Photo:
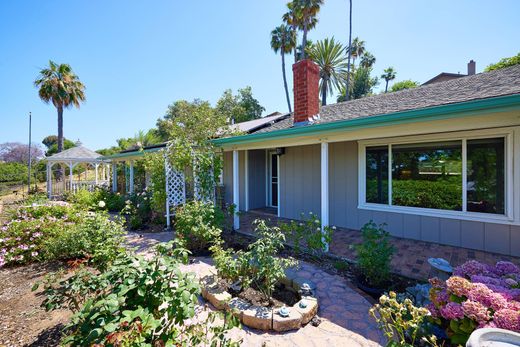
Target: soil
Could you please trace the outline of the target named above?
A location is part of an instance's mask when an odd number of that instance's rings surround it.
[[[58,346],[64,328],[73,313],[67,310],[58,310],[51,312],[47,312],[40,306],[44,299],[40,289],[33,293],[31,289],[34,283],[42,279],[47,273],[56,271],[63,265],[58,263],[50,264],[35,264],[24,266],[4,269],[0,269],[0,346]]]

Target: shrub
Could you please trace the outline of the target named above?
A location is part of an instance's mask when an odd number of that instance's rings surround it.
[[[129,196],[125,202],[125,207],[121,210],[121,214],[126,216],[129,227],[133,230],[137,230],[142,228],[151,221],[152,217],[151,199],[151,195],[148,190],[145,189],[143,192],[133,194]]]
[[[408,297],[401,302],[395,292],[391,292],[387,295],[380,296],[379,303],[374,305],[369,312],[372,317],[376,320],[380,328],[389,341],[387,347],[411,347],[420,345],[420,341],[433,346],[437,346],[437,341],[435,336],[428,333],[427,324],[427,319],[429,315],[429,311],[425,308],[414,306],[411,300]]]
[[[74,315],[66,329],[68,335],[62,342],[67,345],[80,346],[102,345],[119,346],[164,346],[189,345],[234,346],[239,344],[228,339],[225,334],[231,328],[238,325],[238,320],[230,314],[208,312],[209,319],[195,318],[200,289],[194,275],[182,273],[178,268],[179,258],[166,254],[158,254],[151,259],[125,254],[116,259],[107,270],[99,274],[87,274],[83,270],[56,285],[47,285],[45,289],[47,296],[46,307],[52,310],[72,302],[72,308],[76,308],[76,303],[84,297],[84,303]],[[214,324],[217,315],[224,317],[222,325]],[[180,249],[177,254],[185,254]]]
[[[363,240],[361,244],[356,245],[357,257],[358,262],[357,267],[366,283],[372,286],[377,287],[383,286],[390,279],[390,263],[394,250],[393,246],[389,243],[389,234],[384,229],[384,225],[377,226],[372,220],[362,227],[361,231]]]
[[[248,282],[249,269],[247,260],[243,251],[236,251],[231,248],[223,249],[223,240],[217,240],[210,248],[217,272],[219,277],[232,283],[238,282]]]
[[[520,268],[513,263],[501,261],[494,266],[471,260],[456,268],[452,277],[445,281],[434,278],[430,280],[432,287],[430,294],[431,303],[428,307],[437,324],[446,329],[448,335],[453,344],[464,344],[475,329],[486,327],[495,327],[520,332]]]
[[[297,254],[301,253],[304,246],[313,255],[318,256],[327,250],[327,245],[331,243],[333,231],[337,228],[334,226],[326,226],[322,233],[321,222],[317,215],[311,212],[310,211],[307,217],[303,212],[301,215],[301,221],[292,221],[288,223],[284,223],[280,224],[280,228],[292,244],[295,252]]]
[[[210,203],[198,201],[192,201],[182,206],[176,211],[175,222],[175,233],[185,241],[188,249],[192,251],[202,251],[208,249],[211,244],[220,238],[224,217],[224,213],[217,207]]]
[[[102,264],[110,261],[121,250],[123,228],[119,222],[109,220],[107,213],[95,213],[75,210],[70,204],[48,202],[46,205],[25,207],[20,208],[9,222],[0,228],[0,266],[12,264],[22,264],[34,261],[67,259],[79,257],[91,259],[93,262]]]

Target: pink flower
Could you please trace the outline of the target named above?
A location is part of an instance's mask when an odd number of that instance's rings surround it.
[[[38,252],[33,252],[32,251],[31,256],[34,257],[38,256]]]
[[[473,320],[479,323],[479,325],[485,324],[491,317],[488,308],[483,305],[479,302],[474,301],[468,300],[462,303],[464,315]]]
[[[507,309],[503,309],[498,311],[494,315],[493,320],[497,327],[518,332],[520,332],[520,312],[518,311]]]
[[[446,282],[447,287],[448,291],[460,297],[466,296],[467,297],[469,292],[472,287],[472,284],[466,279],[461,277],[455,276],[451,276]]]
[[[464,318],[464,314],[462,306],[459,304],[454,302],[450,302],[445,306],[440,308],[440,313],[443,318],[451,320],[455,320],[462,319]]]

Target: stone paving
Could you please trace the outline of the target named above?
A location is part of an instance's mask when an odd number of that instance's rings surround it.
[[[351,288],[346,280],[340,276],[328,274],[310,263],[300,262],[299,268],[294,270],[298,276],[308,279],[316,284],[319,307],[318,315],[323,321],[317,328],[309,324],[298,330],[283,333],[265,332],[247,328],[233,329],[230,333],[230,337],[243,339],[243,346],[379,346],[385,344],[385,339],[377,328],[375,321],[369,316],[368,311],[371,305],[364,297]],[[128,233],[127,240],[129,246],[136,247],[139,253],[149,255],[154,245],[171,239],[173,233],[162,233],[144,234]],[[203,257],[197,257],[188,265],[182,265],[183,271],[194,272],[199,279],[210,273],[215,273],[211,258]]]
[[[390,237],[390,241],[394,246],[396,251],[392,261],[391,266],[393,272],[413,279],[424,280],[434,276],[435,272],[428,263],[428,258],[432,257],[436,258],[440,257],[446,259],[454,266],[460,265],[468,260],[473,259],[486,263],[493,264],[500,260],[510,261],[520,265],[520,257],[515,257],[488,252],[457,247],[409,239],[405,239],[396,237]],[[356,258],[355,251],[353,245],[361,243],[362,240],[360,231],[344,228],[338,228],[333,235],[330,247],[330,254],[352,260]],[[288,221],[288,219],[279,218],[265,210],[254,210],[241,215],[240,228],[240,232],[252,233],[251,222],[255,219],[260,218],[265,219],[269,218],[274,223]]]

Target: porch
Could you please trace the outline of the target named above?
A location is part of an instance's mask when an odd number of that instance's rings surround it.
[[[520,264],[520,257],[510,256],[496,253],[477,250],[397,237],[391,235],[391,242],[396,250],[391,264],[392,272],[407,277],[419,280],[426,280],[432,277],[434,272],[428,262],[428,258],[436,258],[440,257],[449,261],[452,266],[458,266],[469,260],[475,260],[489,264],[493,264],[499,261],[510,261]],[[330,255],[351,261],[355,261],[356,255],[353,245],[361,243],[362,240],[360,230],[338,227],[333,235],[329,250]],[[238,232],[253,235],[252,222],[256,219],[264,219],[269,220],[275,225],[281,222],[289,222],[290,219],[277,217],[275,208],[260,208],[241,213],[240,224],[240,228]]]

